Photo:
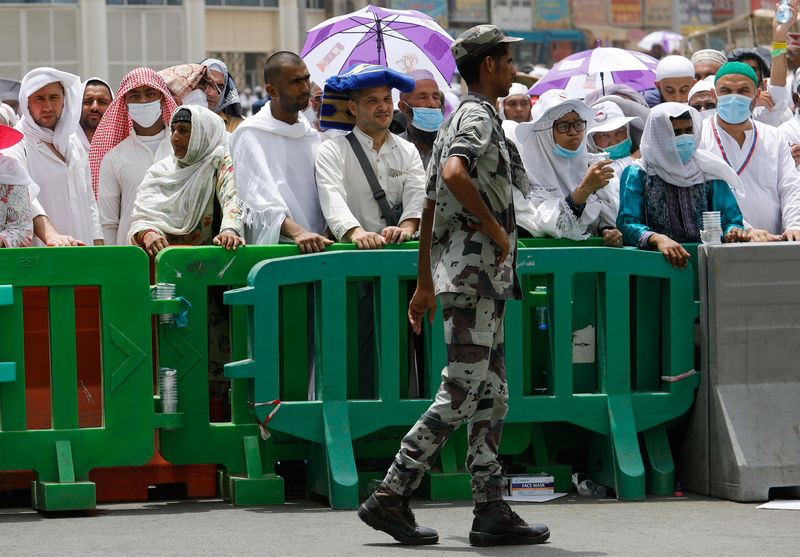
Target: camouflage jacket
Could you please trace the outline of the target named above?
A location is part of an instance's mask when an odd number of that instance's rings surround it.
[[[466,95],[458,109],[444,122],[435,141],[427,171],[426,197],[435,201],[431,250],[431,264],[435,293],[454,292],[496,299],[521,299],[521,287],[516,271],[517,236],[512,187],[517,187],[525,194],[529,188],[528,180],[515,145],[506,142],[500,119],[491,103],[483,96],[472,93]],[[450,156],[461,156],[467,163],[470,175],[483,200],[498,222],[508,234],[510,245],[508,256],[499,267],[494,263],[502,251],[486,234],[468,227],[467,222],[476,219],[457,200],[441,177],[442,169]]]

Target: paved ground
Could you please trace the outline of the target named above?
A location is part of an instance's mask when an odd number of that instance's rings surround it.
[[[11,557],[31,555],[176,556],[226,555],[309,556],[365,556],[448,555],[576,557],[603,556],[721,556],[794,557],[800,555],[800,511],[756,510],[756,504],[740,504],[697,496],[649,498],[645,503],[586,499],[573,494],[544,504],[514,504],[514,508],[527,520],[546,522],[553,532],[549,544],[525,547],[471,548],[466,537],[471,523],[471,503],[414,501],[418,522],[439,529],[439,545],[415,548],[404,547],[360,522],[354,511],[333,510],[318,502],[295,501],[279,507],[233,507],[221,500],[187,500],[101,505],[97,511],[87,514],[47,517],[25,508],[0,508],[0,556]]]

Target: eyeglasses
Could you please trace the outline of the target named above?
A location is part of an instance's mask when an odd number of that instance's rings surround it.
[[[690,106],[698,111],[709,110],[716,109],[717,105],[712,101],[707,101],[707,102],[699,104],[690,104]]]
[[[584,120],[578,120],[573,122],[558,122],[553,125],[553,127],[558,133],[565,134],[569,133],[571,127],[577,132],[585,131],[587,122]]]

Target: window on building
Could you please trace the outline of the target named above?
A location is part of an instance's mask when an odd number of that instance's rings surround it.
[[[238,7],[258,7],[277,8],[279,0],[205,0],[206,5],[213,6]]]
[[[184,52],[184,36],[185,32],[183,10],[179,8],[168,8],[155,10],[123,8],[109,8],[107,15],[109,77],[112,83],[118,83],[127,72],[134,68],[144,66],[159,70],[186,62]]]
[[[77,6],[41,7],[28,6],[16,8],[3,8],[0,18],[0,52],[4,53],[0,60],[0,75],[14,79],[19,79],[32,69],[43,66],[49,66],[75,74],[79,73],[79,22]]]

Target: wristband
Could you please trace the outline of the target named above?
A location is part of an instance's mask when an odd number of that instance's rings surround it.
[[[785,42],[773,42],[772,44],[772,48],[775,49],[786,49],[787,47],[787,43]]]
[[[784,49],[773,49],[770,55],[774,58],[778,57],[787,53],[787,48],[782,48]]]

